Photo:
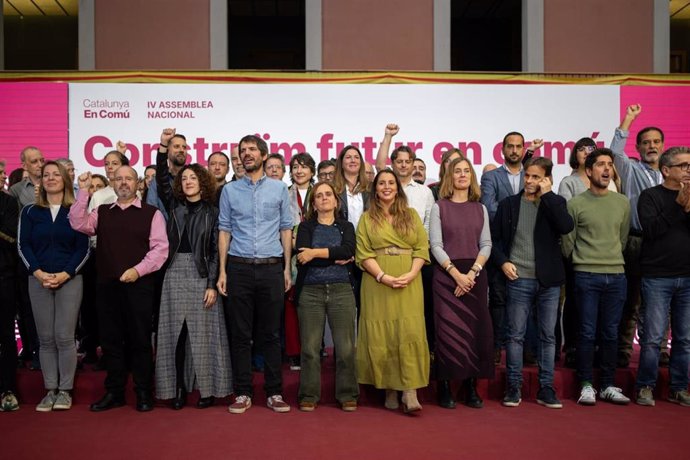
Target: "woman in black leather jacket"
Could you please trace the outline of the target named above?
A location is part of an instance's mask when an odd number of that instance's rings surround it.
[[[197,388],[201,394],[197,404],[198,409],[212,406],[215,397],[224,397],[231,393],[231,373],[228,341],[223,312],[217,294],[218,261],[217,240],[219,211],[213,203],[215,191],[211,177],[207,170],[198,164],[186,165],[179,172],[171,185],[166,153],[158,152],[156,180],[159,196],[165,205],[169,216],[167,227],[169,246],[168,266],[163,283],[157,339],[156,373],[156,394],[159,399],[172,399],[172,409],[181,409],[186,403],[187,392]]]

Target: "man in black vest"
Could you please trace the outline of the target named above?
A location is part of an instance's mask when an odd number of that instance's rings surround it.
[[[117,197],[116,203],[103,205],[87,213],[88,190],[91,184],[91,172],[80,174],[78,181],[80,189],[77,200],[70,209],[69,217],[72,228],[91,236],[96,235],[98,239],[98,257],[96,262],[98,277],[98,307],[101,344],[106,363],[107,375],[105,382],[106,392],[103,398],[91,405],[91,410],[97,412],[125,405],[124,392],[130,363],[137,396],[137,410],[142,412],[153,410],[152,387],[153,362],[151,342],[154,282],[153,272],[158,271],[168,257],[168,243],[164,218],[157,209],[142,202],[136,195],[138,177],[136,171],[128,166],[121,166],[115,173],[113,184]]]

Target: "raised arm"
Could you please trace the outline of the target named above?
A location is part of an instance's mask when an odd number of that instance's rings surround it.
[[[385,132],[384,137],[380,144],[376,159],[376,170],[379,171],[386,169],[387,166],[388,156],[392,139],[399,131],[398,125],[394,124],[387,124],[385,128]]]
[[[165,206],[168,213],[170,213],[174,207],[174,199],[172,189],[170,182],[170,173],[169,169],[167,147],[170,141],[177,131],[173,128],[167,128],[162,131],[160,138],[160,145],[157,152],[156,161],[156,173],[155,180],[158,197]]]

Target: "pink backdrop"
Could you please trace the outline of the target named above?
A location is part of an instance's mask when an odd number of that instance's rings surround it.
[[[0,158],[7,163],[6,170],[8,174],[13,170],[20,167],[19,154],[24,147],[31,145],[38,147],[43,153],[45,157],[51,159],[68,156],[68,83],[0,83]]]
[[[642,107],[642,112],[636,120],[631,130],[631,134],[626,145],[626,153],[630,156],[638,157],[635,147],[635,137],[638,131],[647,126],[655,126],[663,130],[665,137],[665,148],[682,145],[690,147],[690,87],[665,87],[643,86],[621,86],[621,105],[620,113],[622,118],[628,105],[639,103]]]

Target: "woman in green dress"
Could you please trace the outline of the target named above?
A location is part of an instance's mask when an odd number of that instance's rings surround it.
[[[357,229],[356,263],[364,271],[361,293],[361,311],[357,344],[357,358],[358,380],[360,384],[370,384],[386,390],[386,408],[398,409],[397,391],[402,391],[402,405],[406,413],[422,410],[415,393],[417,389],[427,386],[429,375],[429,353],[425,330],[423,306],[423,291],[420,270],[425,263],[429,263],[429,246],[422,222],[416,212],[408,207],[408,202],[398,178],[390,170],[383,170],[377,174],[371,188],[369,207],[360,220]]]

